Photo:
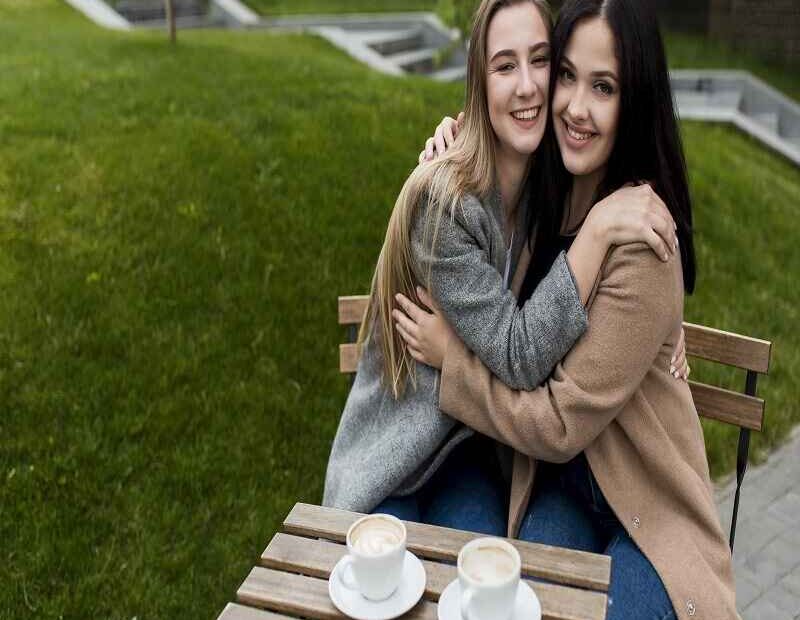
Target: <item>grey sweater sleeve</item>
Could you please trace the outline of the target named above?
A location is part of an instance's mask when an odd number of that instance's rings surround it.
[[[498,268],[491,262],[491,243],[498,243],[495,227],[482,205],[474,197],[467,197],[453,216],[443,214],[437,234],[435,248],[431,252],[429,231],[425,229],[425,204],[416,210],[411,236],[417,278],[427,286],[430,273],[430,291],[450,323],[464,342],[498,378],[513,389],[530,390],[541,384],[587,328],[587,317],[563,251],[556,259],[551,269],[522,308],[518,307],[514,294],[506,288]],[[504,248],[495,248],[505,255]]]

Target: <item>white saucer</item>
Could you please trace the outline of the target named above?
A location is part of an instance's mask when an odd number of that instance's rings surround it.
[[[329,580],[329,595],[334,605],[344,614],[356,620],[388,620],[400,616],[416,605],[424,593],[426,582],[426,575],[424,567],[419,559],[410,552],[406,551],[400,585],[390,597],[382,601],[371,601],[363,597],[359,592],[349,589],[342,584],[338,574],[344,558],[338,562],[331,573]]]
[[[517,590],[514,611],[512,615],[512,620],[541,620],[541,607],[537,596],[527,582],[521,580]],[[462,620],[460,603],[461,595],[461,590],[458,578],[449,584],[441,594],[438,605],[438,620]]]

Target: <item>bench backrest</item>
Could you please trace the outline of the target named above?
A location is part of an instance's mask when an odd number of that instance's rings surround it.
[[[746,384],[742,393],[695,381],[688,381],[698,415],[740,427],[740,432],[737,462],[737,485],[730,539],[731,549],[733,544],[741,483],[746,468],[750,430],[762,431],[765,408],[764,400],[756,396],[756,386],[758,374],[766,374],[769,369],[771,342],[690,323],[684,322],[687,355],[743,369],[747,372]],[[339,366],[342,373],[355,373],[360,353],[355,341],[358,329],[367,307],[368,296],[339,296],[338,305],[339,324],[349,326],[349,343],[340,344]]]

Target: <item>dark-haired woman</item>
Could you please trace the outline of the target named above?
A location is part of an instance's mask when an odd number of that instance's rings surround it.
[[[596,200],[623,185],[645,178],[665,201],[677,224],[681,259],[662,263],[640,245],[621,246],[610,251],[588,304],[589,328],[543,385],[534,391],[516,391],[503,384],[469,351],[440,315],[426,313],[402,300],[411,319],[398,315],[412,356],[443,370],[438,403],[442,410],[480,432],[508,444],[516,450],[511,492],[509,536],[608,554],[613,558],[608,615],[609,620],[683,618],[724,619],[737,617],[731,555],[716,512],[701,428],[688,386],[670,377],[670,359],[681,332],[684,290],[693,291],[695,274],[689,190],[663,48],[653,8],[640,0],[566,0],[552,36],[551,124],[546,131],[554,140],[543,140],[532,175],[537,204],[564,207],[539,212],[534,253],[521,298],[535,286],[553,255],[568,245]]]

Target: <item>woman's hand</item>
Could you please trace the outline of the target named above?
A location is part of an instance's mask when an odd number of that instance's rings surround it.
[[[437,127],[433,136],[426,141],[425,148],[420,154],[418,159],[419,163],[432,160],[439,156],[443,155],[452,145],[458,135],[464,116],[463,111],[458,114],[457,120],[446,116]]]
[[[586,224],[590,225],[608,247],[636,242],[646,242],[662,260],[666,261],[678,248],[675,223],[665,204],[649,184],[645,183],[637,186],[626,186],[614,192],[594,206],[587,217]]]
[[[396,309],[392,311],[392,315],[396,322],[395,326],[403,339],[411,355],[416,361],[438,369],[442,368],[445,352],[450,338],[457,335],[443,316],[440,309],[424,288],[416,287],[418,298],[433,312],[427,312],[399,292],[395,297],[402,310]]]
[[[681,379],[688,382],[688,377],[690,373],[690,368],[686,356],[685,337],[684,330],[681,329],[680,337],[676,345],[675,352],[671,360],[670,373],[677,379]]]

